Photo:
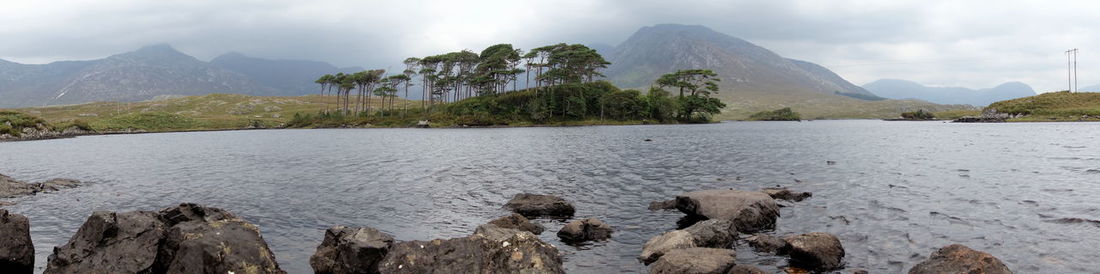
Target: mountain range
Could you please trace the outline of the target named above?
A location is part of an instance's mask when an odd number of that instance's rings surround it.
[[[877,95],[887,98],[898,99],[917,99],[942,104],[967,104],[977,106],[985,106],[994,102],[1036,95],[1035,91],[1026,84],[1018,82],[1008,82],[995,87],[977,90],[959,87],[928,87],[912,81],[890,79],[882,79],[864,85],[863,87]]]
[[[823,66],[804,61],[789,59],[747,41],[711,30],[703,26],[664,24],[642,28],[617,46],[597,44],[591,45],[612,63],[604,73],[608,79],[620,87],[645,89],[661,75],[681,69],[705,68],[715,71],[722,80],[716,96],[728,104],[719,119],[742,119],[755,112],[789,107],[809,118],[879,118],[896,116],[900,112],[921,109],[932,111],[964,108],[960,106],[940,105],[918,100],[888,100],[848,81]],[[0,60],[0,107],[18,107],[71,104],[99,101],[131,101],[146,100],[165,95],[196,95],[214,93],[232,93],[254,95],[303,95],[317,93],[317,86],[312,82],[321,74],[359,71],[363,68],[339,68],[323,62],[294,60],[273,60],[249,57],[239,53],[229,53],[205,62],[180,52],[167,45],[153,45],[129,52],[91,61],[64,61],[41,65],[21,64]]]
[[[706,27],[693,25],[663,24],[642,28],[622,43],[608,50],[607,58],[612,64],[604,73],[610,81],[622,87],[646,88],[663,74],[682,69],[702,68],[714,70],[721,80],[716,97],[723,100],[728,106],[720,117],[727,119],[741,119],[755,112],[789,107],[809,118],[859,118],[888,117],[904,111],[923,109],[933,111],[959,108],[959,106],[944,106],[916,100],[886,100],[863,88],[853,84],[826,68],[813,63],[785,58],[767,49],[738,38],[714,31]]]
[[[210,62],[205,62],[180,52],[168,45],[151,45],[129,52],[89,61],[62,61],[45,64],[22,64],[0,60],[0,107],[18,107],[73,104],[100,101],[141,101],[164,95],[199,95],[213,93],[234,93],[256,95],[300,95],[315,93],[316,87],[312,82],[319,74],[356,71],[361,68],[338,68],[323,62],[284,60],[270,60],[248,57],[234,52],[216,58]]]

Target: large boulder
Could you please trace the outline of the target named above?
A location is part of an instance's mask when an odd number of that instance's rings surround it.
[[[967,246],[956,244],[943,247],[931,254],[929,259],[918,264],[907,273],[914,274],[951,273],[994,274],[1009,274],[1014,273],[997,258],[987,253],[971,249]]]
[[[66,245],[56,247],[49,257],[45,273],[229,273],[284,273],[279,267],[257,227],[223,210],[191,204],[182,204],[156,212],[142,211],[118,213],[100,211],[92,214]]]
[[[390,249],[385,258],[378,266],[380,273],[564,273],[561,257],[555,247],[538,239],[535,235],[525,231],[497,227],[491,224],[478,226],[474,234],[467,237],[426,241],[412,241],[395,243]]]
[[[669,252],[656,261],[650,268],[649,273],[656,274],[724,274],[735,266],[736,252],[730,249],[702,248],[689,248],[685,249],[676,249]]]
[[[519,229],[517,230],[527,231],[537,235],[541,234],[545,229],[542,225],[530,222],[530,220],[519,214],[513,212],[513,214],[495,219],[488,223],[502,228]]]
[[[656,261],[664,255],[673,250],[697,247],[695,244],[695,240],[692,234],[683,230],[674,230],[654,237],[650,239],[644,244],[642,252],[638,259],[647,265]]]
[[[566,224],[556,235],[564,242],[569,243],[575,243],[587,241],[601,241],[610,238],[613,231],[612,227],[609,225],[596,218],[589,218],[581,220],[575,220]]]
[[[747,238],[746,241],[753,250],[757,252],[768,253],[775,253],[788,244],[781,238],[770,235],[758,234]]]
[[[314,255],[310,257],[310,264],[315,273],[324,274],[378,273],[378,265],[385,257],[389,249],[394,243],[394,237],[370,227],[364,227],[356,228],[340,226],[336,226],[327,229],[322,244],[318,246]]]
[[[797,267],[817,271],[823,271],[843,268],[843,259],[845,252],[838,238],[831,234],[818,232],[804,234],[787,236],[782,239],[787,243],[779,252],[790,256],[790,265]]]
[[[17,214],[12,214],[5,210],[0,208],[0,271],[6,273],[32,273],[34,265],[34,247],[31,240],[29,228],[29,221],[25,216]]]
[[[688,232],[692,235],[695,245],[699,247],[726,248],[731,248],[734,244],[738,234],[735,226],[730,220],[714,219],[699,222],[683,230]]]
[[[573,216],[575,209],[573,205],[560,197],[550,195],[530,194],[524,193],[516,195],[504,205],[505,208],[529,218],[545,217],[558,218],[568,218]]]
[[[762,192],[731,190],[706,190],[685,193],[676,197],[676,207],[684,213],[709,219],[717,219],[728,220],[734,223],[738,231],[749,233],[774,228],[776,220],[779,216],[779,208],[774,199]]]
[[[760,190],[775,199],[787,200],[789,201],[798,202],[810,197],[812,197],[812,193],[808,192],[795,192],[783,187],[775,187],[771,188],[765,188]]]

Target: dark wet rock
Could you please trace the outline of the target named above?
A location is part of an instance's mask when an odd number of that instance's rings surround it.
[[[183,204],[156,212],[150,211],[139,211],[120,213],[100,211],[91,215],[67,244],[56,247],[49,257],[45,273],[249,273],[285,273],[280,269],[257,227],[223,210],[191,204]]]
[[[850,269],[849,268],[848,273],[853,274],[869,274],[870,272],[864,269]]]
[[[756,267],[744,265],[736,265],[729,270],[726,274],[766,274],[768,273]]]
[[[564,273],[560,256],[555,247],[538,239],[535,235],[525,231],[498,227],[493,224],[479,226],[475,234],[467,237],[426,241],[412,241],[395,243],[390,249],[386,257],[379,265],[379,272],[384,273]]]
[[[677,209],[689,215],[701,216],[710,219],[716,219],[731,220],[739,231],[749,233],[774,228],[776,220],[779,216],[779,208],[773,198],[762,192],[731,190],[705,190],[685,193],[676,197]]]
[[[32,273],[34,265],[34,247],[31,240],[28,220],[24,215],[10,213],[6,210],[0,208],[0,270],[4,273]]]
[[[942,248],[931,254],[929,259],[918,264],[911,269],[908,273],[912,274],[955,273],[994,274],[1008,274],[1013,273],[999,259],[987,253],[971,249],[963,245],[953,244]]]
[[[654,237],[650,239],[644,244],[642,252],[638,259],[647,265],[656,261],[662,256],[672,250],[696,247],[694,238],[692,234],[683,230],[673,230]]]
[[[502,228],[519,229],[517,230],[527,231],[537,235],[541,234],[546,229],[541,225],[536,223],[530,222],[530,220],[517,213],[513,213],[513,214],[495,219],[488,223]]]
[[[758,234],[745,239],[748,243],[756,252],[767,253],[775,253],[787,245],[787,242],[780,238],[775,236],[769,235]]]
[[[686,249],[676,249],[669,252],[656,261],[650,268],[649,273],[658,274],[724,274],[731,269],[735,265],[736,253],[730,249],[704,248],[688,248]]]
[[[525,193],[515,195],[512,199],[505,204],[505,208],[529,218],[535,218],[543,216],[557,218],[565,218],[572,217],[575,211],[574,206],[565,200],[559,197],[551,195],[529,194]]]
[[[23,196],[36,195],[34,194],[56,191],[63,189],[79,186],[82,182],[71,179],[53,179],[39,183],[27,183],[16,180],[6,175],[0,174],[0,198],[13,198]]]
[[[845,252],[838,238],[831,234],[819,232],[806,233],[808,234],[795,235],[783,237],[783,241],[787,243],[780,251],[780,253],[786,254],[791,258],[790,262],[792,266],[818,271],[838,269],[843,267],[843,259]]]
[[[315,273],[324,274],[377,273],[379,263],[383,260],[394,241],[393,237],[370,227],[353,227],[335,226],[326,230],[325,237],[322,243],[317,248],[315,254],[310,257],[310,264]]]
[[[650,203],[648,207],[648,209],[652,211],[663,210],[672,210],[676,209],[676,200],[672,199],[674,200],[659,201],[655,201]]]
[[[724,248],[731,248],[735,243],[737,236],[736,227],[728,220],[713,219],[699,222],[683,230],[690,233],[696,246],[701,247]]]
[[[613,231],[611,226],[596,218],[588,218],[581,220],[575,220],[566,224],[556,235],[564,242],[573,243],[588,241],[601,241],[610,238]]]
[[[773,188],[765,188],[761,191],[772,197],[772,198],[797,202],[801,201],[812,196],[812,193],[808,192],[793,192],[786,188],[778,187]]]

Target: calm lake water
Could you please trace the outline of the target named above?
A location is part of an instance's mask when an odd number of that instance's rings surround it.
[[[1097,271],[1100,221],[1100,198],[1100,123],[986,124],[955,124],[936,122],[816,121],[812,122],[741,122],[699,125],[573,127],[569,128],[280,130],[119,135],[0,144],[0,172],[28,182],[63,176],[92,182],[89,186],[20,199],[8,210],[29,216],[40,272],[53,246],[64,244],[92,211],[155,210],[183,202],[194,202],[226,209],[259,226],[282,267],[290,273],[312,273],[308,260],[330,225],[372,226],[404,240],[459,237],[472,233],[476,226],[508,213],[500,208],[513,194],[528,192],[558,195],[576,204],[578,217],[599,217],[618,229],[610,241],[579,247],[563,245],[554,235],[563,223],[541,220],[549,229],[539,237],[560,247],[570,273],[644,272],[646,268],[635,259],[646,239],[675,228],[681,213],[647,211],[648,202],[667,199],[686,191],[720,188],[755,189],[778,185],[815,193],[811,199],[782,208],[775,235],[824,231],[836,234],[845,246],[847,267],[868,269],[873,273],[903,273],[941,246],[957,242],[996,255],[1017,273],[1080,273]],[[780,257],[758,255],[739,245],[738,262],[776,271],[787,263]]]

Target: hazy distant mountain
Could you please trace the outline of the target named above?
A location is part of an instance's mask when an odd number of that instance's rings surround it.
[[[919,108],[931,110],[946,108],[951,106],[938,106],[925,102],[884,100],[862,88],[851,83],[824,67],[809,62],[787,59],[769,50],[741,39],[717,32],[702,26],[663,24],[640,29],[625,41],[613,49],[606,57],[612,64],[604,73],[611,82],[623,87],[647,87],[661,75],[681,69],[699,68],[714,70],[721,77],[720,91],[716,96],[728,104],[722,118],[742,118],[754,112],[789,107],[809,118],[858,118],[881,117]]]
[[[268,60],[248,57],[240,54],[229,54],[219,57],[212,62],[205,62],[180,52],[167,45],[152,45],[130,52],[115,55],[102,59],[86,61],[63,61],[40,65],[29,65],[0,60],[0,107],[18,107],[72,104],[99,101],[131,101],[148,100],[160,95],[200,95],[214,93],[231,93],[255,95],[300,95],[316,93],[315,79],[324,73],[348,72],[362,69],[356,68],[337,68],[324,62],[284,60]]]
[[[333,74],[339,72],[350,73],[365,70],[359,67],[339,68],[325,62],[301,60],[273,60],[249,57],[239,53],[228,53],[211,60],[211,64],[242,74],[263,85],[275,89],[276,93],[270,95],[299,95],[316,93],[318,86],[313,82],[320,76],[326,74]]]
[[[1080,91],[1095,92],[1100,92],[1100,85],[1094,85],[1092,86],[1087,86],[1083,88],[1079,88],[1078,90]]]
[[[910,81],[891,79],[884,79],[866,84],[864,88],[879,96],[896,99],[916,99],[943,104],[967,104],[977,106],[984,106],[994,102],[1036,95],[1035,91],[1028,85],[1018,82],[1010,82],[1002,84],[997,87],[977,90],[959,87],[929,87]]]

